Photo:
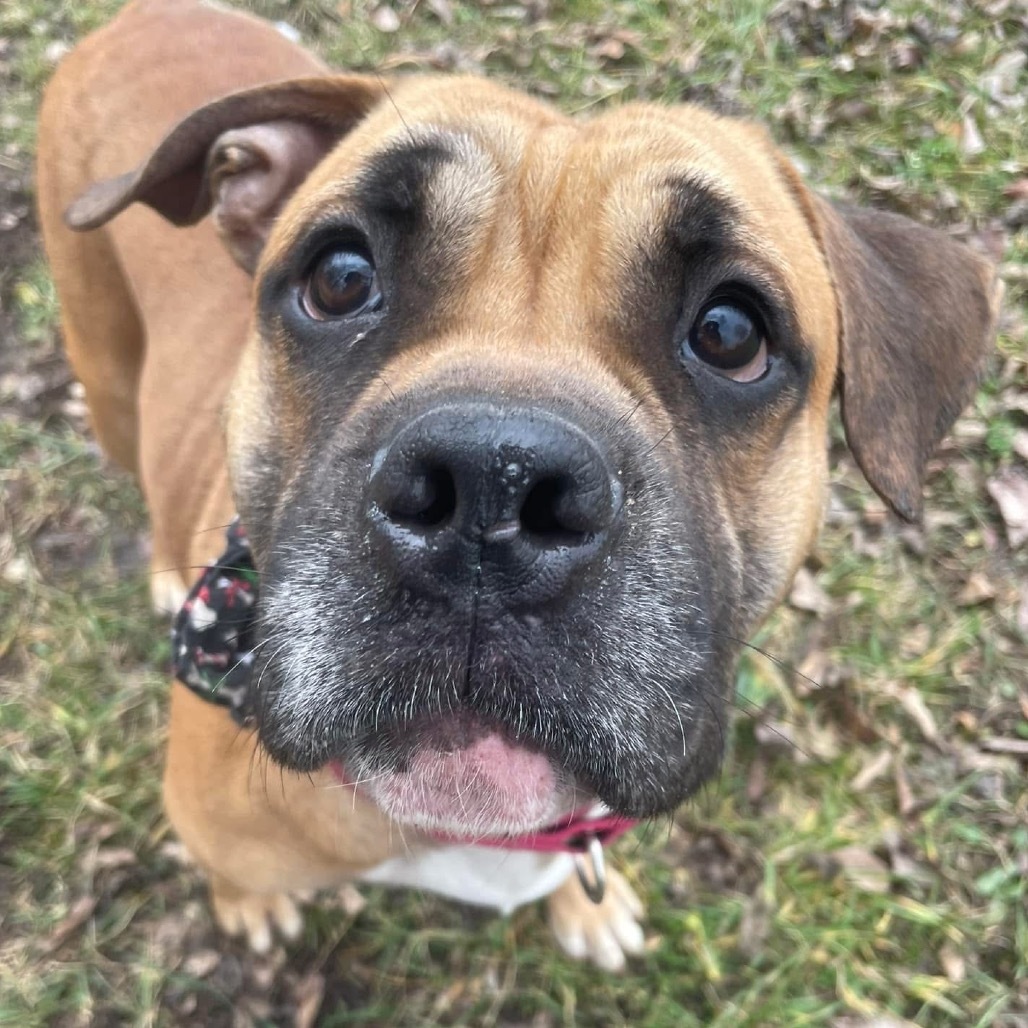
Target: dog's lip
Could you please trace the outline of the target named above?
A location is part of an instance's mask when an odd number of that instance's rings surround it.
[[[514,740],[510,734],[467,715],[459,714],[452,717],[432,717],[403,732],[407,745],[402,766],[381,769],[344,755],[328,762],[327,768],[342,785],[361,790],[392,819],[426,831],[464,837],[510,837],[537,831],[572,813],[583,804],[583,796],[560,766],[540,749]]]

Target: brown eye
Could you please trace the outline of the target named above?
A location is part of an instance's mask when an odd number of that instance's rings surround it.
[[[303,292],[303,306],[310,317],[323,320],[357,314],[376,307],[381,300],[375,269],[369,258],[358,250],[336,249],[323,252],[313,266]]]
[[[743,307],[730,303],[715,301],[704,308],[689,331],[688,346],[695,356],[720,374],[741,382],[753,381],[762,377],[768,366],[767,344],[758,319]]]

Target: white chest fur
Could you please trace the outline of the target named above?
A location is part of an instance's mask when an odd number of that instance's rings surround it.
[[[420,888],[472,904],[495,908],[504,914],[551,893],[573,872],[574,864],[571,854],[514,850],[466,845],[449,845],[390,859],[360,876],[364,882]]]

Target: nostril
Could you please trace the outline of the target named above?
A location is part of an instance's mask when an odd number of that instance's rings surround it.
[[[567,497],[573,487],[570,481],[563,477],[546,477],[535,484],[526,496],[520,512],[520,523],[523,531],[545,545],[574,545],[585,541],[589,534],[569,521]]]
[[[395,523],[413,527],[432,528],[440,527],[452,518],[457,508],[457,492],[453,475],[444,467],[433,467],[415,472],[405,484],[406,488],[394,499],[385,512],[388,518]]]

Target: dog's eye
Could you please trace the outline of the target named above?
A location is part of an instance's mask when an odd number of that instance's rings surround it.
[[[763,376],[769,365],[767,342],[758,317],[739,303],[715,300],[704,307],[692,326],[685,344],[695,356],[723,376],[742,382],[755,381]]]
[[[303,306],[308,315],[318,321],[354,315],[376,307],[381,300],[375,267],[367,255],[358,250],[343,248],[324,251],[316,260],[308,276],[302,295]]]

